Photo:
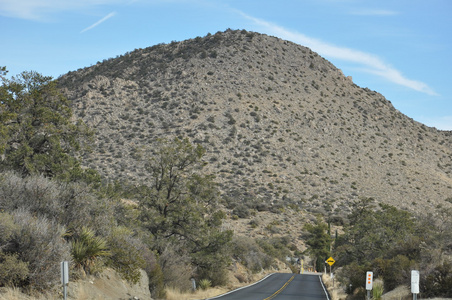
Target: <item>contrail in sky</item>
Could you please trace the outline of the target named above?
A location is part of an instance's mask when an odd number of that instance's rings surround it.
[[[110,13],[95,23],[88,27],[82,30],[80,33],[83,33],[92,29],[96,27],[110,18],[116,15],[116,12],[112,12]]]

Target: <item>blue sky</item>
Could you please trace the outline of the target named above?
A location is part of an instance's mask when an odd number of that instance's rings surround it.
[[[56,78],[63,74],[136,49],[173,41],[179,41],[229,29],[244,29],[271,35],[309,47],[339,68],[358,85],[381,93],[400,111],[419,122],[444,130],[452,130],[452,0],[271,0],[25,0],[0,0],[0,66],[6,66],[12,76],[26,70],[33,70]]]

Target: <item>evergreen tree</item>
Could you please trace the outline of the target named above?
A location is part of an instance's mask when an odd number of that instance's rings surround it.
[[[99,180],[98,176],[91,170],[82,170],[79,162],[76,158],[77,153],[84,147],[92,134],[86,125],[80,120],[72,121],[72,112],[68,101],[57,88],[56,83],[51,77],[45,76],[33,71],[29,72],[24,72],[17,76],[10,79],[5,78],[6,70],[3,66],[0,71],[1,84],[0,89],[0,170],[14,170],[25,176],[32,174],[39,174],[49,177],[56,177],[66,180],[76,179]]]
[[[228,257],[225,252],[232,238],[232,233],[228,231],[220,231],[220,226],[225,214],[215,210],[219,193],[213,177],[202,173],[203,163],[201,159],[205,151],[200,145],[193,145],[186,139],[177,139],[171,140],[162,140],[157,148],[153,157],[147,161],[146,167],[150,175],[149,186],[142,187],[140,204],[141,220],[144,227],[152,234],[154,246],[160,253],[171,243],[183,245],[182,249],[192,258],[192,262],[197,268],[197,275],[207,277],[215,284],[220,284],[224,280],[222,271],[229,262]]]
[[[314,268],[319,271],[322,264],[331,254],[330,253],[331,237],[328,232],[328,225],[321,220],[318,216],[314,224],[306,223],[303,228],[309,233],[306,243],[308,247],[308,251],[314,258]]]

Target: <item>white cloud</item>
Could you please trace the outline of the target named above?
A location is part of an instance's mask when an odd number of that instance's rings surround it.
[[[373,54],[354,49],[338,46],[324,42],[318,39],[312,38],[300,33],[288,30],[280,26],[271,23],[248,15],[239,11],[242,16],[252,21],[257,25],[263,28],[269,33],[278,37],[292,41],[310,48],[314,51],[325,57],[338,59],[354,63],[362,70],[369,73],[374,74],[387,80],[394,83],[425,94],[438,96],[439,95],[425,83],[407,78],[398,70],[386,63],[380,58]]]
[[[50,15],[64,11],[75,10],[92,7],[100,5],[110,4],[129,3],[130,0],[79,0],[75,1],[69,0],[0,0],[0,15],[8,17],[20,18],[25,19],[43,21],[47,20]]]
[[[88,27],[82,30],[80,33],[83,33],[96,27],[107,20],[116,15],[116,12],[112,12],[110,13],[95,23]]]

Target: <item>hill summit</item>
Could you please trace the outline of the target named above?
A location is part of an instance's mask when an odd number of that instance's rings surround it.
[[[225,200],[225,205],[231,209],[240,207],[245,216],[249,209],[277,211],[285,207],[299,207],[308,211],[334,215],[348,214],[352,201],[364,196],[415,212],[432,212],[439,208],[452,206],[452,133],[427,127],[404,115],[379,93],[357,86],[336,67],[308,48],[270,36],[246,31],[227,30],[212,35],[135,50],[118,57],[105,60],[90,67],[71,72],[59,78],[59,85],[73,105],[74,114],[96,130],[96,139],[93,151],[84,157],[85,165],[98,170],[107,180],[119,180],[138,184],[146,182],[147,176],[142,159],[152,152],[152,146],[159,138],[188,137],[192,142],[201,144],[206,150],[206,169],[216,176]]]

